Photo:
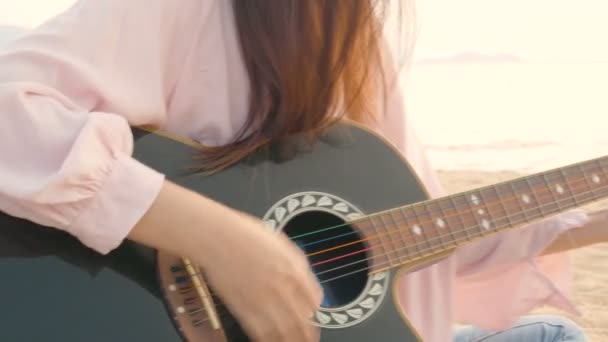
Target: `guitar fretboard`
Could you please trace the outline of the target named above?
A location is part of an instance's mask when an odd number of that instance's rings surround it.
[[[484,236],[513,228],[608,197],[608,157],[600,158],[465,192],[419,203],[368,216],[359,226],[373,230],[373,236],[370,242],[383,250],[379,253],[385,260],[378,265],[397,266],[419,258],[440,253]]]

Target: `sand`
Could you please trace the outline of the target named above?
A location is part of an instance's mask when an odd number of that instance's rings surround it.
[[[591,341],[598,342],[608,341],[608,290],[608,243],[585,247],[570,252],[574,268],[574,301],[581,312],[581,316],[572,316],[552,308],[539,308],[535,313],[553,313],[567,316],[582,326]],[[451,192],[458,192],[496,183],[505,180],[513,179],[522,175],[512,171],[496,172],[466,171],[440,171],[440,177],[447,190]],[[601,208],[608,208],[608,201],[602,201],[584,208],[591,211]]]

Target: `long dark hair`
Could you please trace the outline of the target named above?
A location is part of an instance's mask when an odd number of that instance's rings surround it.
[[[250,87],[249,111],[246,123],[233,142],[226,145],[207,149],[202,157],[204,171],[217,171],[238,161],[260,146],[270,142],[281,142],[293,134],[304,133],[313,138],[338,120],[344,117],[363,123],[377,119],[381,113],[375,112],[378,91],[377,87],[385,82],[375,82],[385,74],[382,65],[384,18],[390,1],[382,0],[233,0],[232,4],[242,53],[249,77]]]

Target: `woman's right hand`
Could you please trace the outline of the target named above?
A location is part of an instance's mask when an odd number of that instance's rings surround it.
[[[320,304],[321,298],[321,291],[304,254],[283,234],[278,235],[264,227],[255,219],[242,216],[239,221],[224,227],[214,237],[216,245],[210,250],[203,253],[207,259],[200,261],[208,276],[207,278],[253,340],[258,341],[319,341],[318,333],[311,322],[311,317]]]
[[[315,310],[319,308],[322,298],[322,291],[304,254],[283,234],[278,234],[263,226],[260,220],[238,212],[167,181],[152,207],[132,231],[128,238],[177,255],[187,256],[205,270],[210,284],[237,319],[250,338],[255,341],[281,341],[308,342],[319,341],[319,330],[312,323],[311,318]]]

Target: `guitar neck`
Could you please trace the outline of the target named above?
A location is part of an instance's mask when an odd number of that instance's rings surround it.
[[[358,224],[374,232],[371,243],[382,249],[386,265],[397,266],[418,259],[436,255],[485,236],[507,230],[608,197],[608,156],[488,186],[371,215]]]

